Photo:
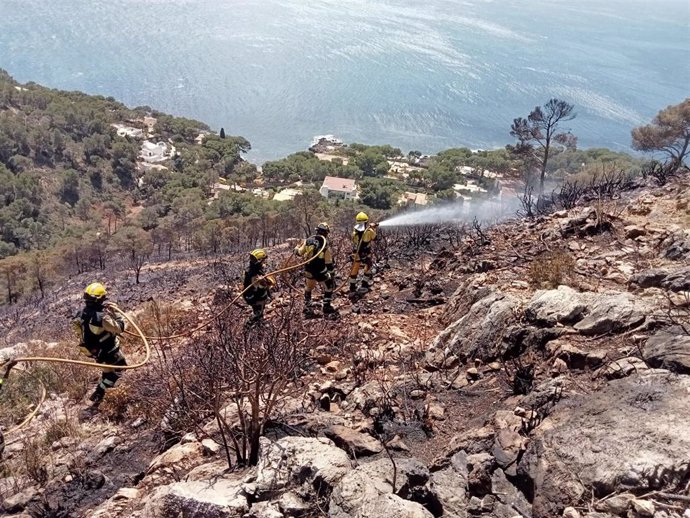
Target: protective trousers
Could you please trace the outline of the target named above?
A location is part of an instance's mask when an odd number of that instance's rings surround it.
[[[97,386],[93,396],[92,395],[92,400],[96,401],[102,399],[106,390],[114,387],[116,383],[122,375],[122,369],[110,368],[102,371],[101,381]],[[97,363],[122,366],[126,366],[127,364],[125,357],[123,356],[118,346],[115,350],[105,353],[101,353],[97,358]]]
[[[312,293],[317,284],[323,284],[324,293],[322,301],[324,311],[327,312],[332,309],[333,294],[335,289],[335,281],[330,274],[316,275],[312,274],[309,272],[305,272],[305,291],[304,295],[305,301],[305,311],[311,305],[312,299]]]
[[[361,265],[364,265],[364,272],[362,284],[362,288],[368,288],[372,285],[373,275],[372,269],[373,267],[373,258],[371,254],[366,254],[364,255],[360,254],[355,256],[352,266],[349,278],[349,283],[350,291],[353,292],[357,290],[357,283]]]

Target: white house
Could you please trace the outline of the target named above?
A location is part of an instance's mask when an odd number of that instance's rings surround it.
[[[168,159],[171,155],[167,144],[161,141],[156,143],[146,140],[142,144],[140,156],[145,162],[154,163],[163,161]]]
[[[322,196],[328,199],[340,199],[353,200],[357,198],[358,196],[356,183],[354,179],[347,179],[343,178],[326,176],[320,189],[319,192]]]

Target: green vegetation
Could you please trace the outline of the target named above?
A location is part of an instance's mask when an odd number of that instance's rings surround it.
[[[24,297],[43,297],[51,283],[59,283],[62,276],[113,267],[130,270],[134,282],[140,282],[142,269],[149,260],[171,260],[175,254],[219,254],[274,244],[309,233],[318,221],[326,219],[342,230],[349,230],[352,212],[364,204],[370,209],[393,210],[404,191],[425,192],[432,202],[456,199],[455,185],[473,183],[485,190],[472,196],[491,196],[500,190],[500,182],[519,180],[528,161],[511,148],[483,151],[454,147],[429,158],[418,151],[404,152],[389,145],[371,146],[357,143],[335,149],[325,160],[308,150],[266,163],[260,169],[241,158],[252,147],[244,137],[227,135],[224,127],[218,136],[201,122],[165,114],[145,106],[131,109],[110,98],[53,90],[31,83],[22,85],[0,70],[0,294],[0,302],[13,303]],[[625,154],[602,149],[578,150],[552,135],[561,145],[551,147],[544,173],[556,178],[581,177],[616,170],[639,170],[641,162]],[[360,202],[346,201],[327,202],[317,191],[326,175],[357,179],[360,192]],[[295,182],[302,193],[289,203],[270,200],[274,193]],[[525,147],[536,151],[538,142],[524,141]]]
[[[641,126],[632,130],[633,147],[638,150],[646,152],[658,152],[663,154],[677,167],[681,167],[690,153],[690,97],[677,105],[668,106],[657,114],[651,124]]]

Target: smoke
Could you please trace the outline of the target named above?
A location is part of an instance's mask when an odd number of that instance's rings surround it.
[[[491,200],[456,202],[426,209],[409,211],[392,217],[380,222],[380,227],[405,226],[450,223],[460,224],[473,221],[475,218],[483,223],[493,224],[501,222],[514,216],[519,207],[518,199],[510,200],[493,199]]]

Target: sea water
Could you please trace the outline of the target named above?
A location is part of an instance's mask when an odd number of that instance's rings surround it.
[[[433,152],[447,147],[494,148],[510,143],[509,127],[513,119],[554,96],[575,104],[578,117],[567,125],[579,138],[580,145],[630,149],[630,128],[650,120],[659,109],[679,102],[689,95],[690,3],[686,0],[384,0],[0,0],[0,65],[22,82],[34,81],[51,87],[112,96],[130,105],[148,105],[165,112],[195,118],[249,139],[254,147],[249,157],[257,163],[306,148],[314,135],[333,133],[347,142],[389,143],[407,150]]]

